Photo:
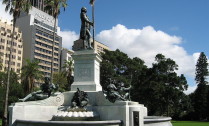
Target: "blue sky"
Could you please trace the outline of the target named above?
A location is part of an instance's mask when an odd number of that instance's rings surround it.
[[[98,33],[103,30],[111,28],[117,24],[121,24],[126,26],[128,28],[141,28],[145,26],[151,25],[157,30],[161,30],[171,35],[179,36],[183,38],[182,46],[191,54],[195,52],[204,51],[208,56],[209,52],[207,51],[209,40],[209,0],[96,0],[95,5],[96,32]],[[88,15],[91,16],[91,6],[88,4],[90,0],[69,0],[68,3],[69,5],[65,12],[60,14],[59,21],[60,21],[59,25],[62,30],[71,30],[75,31],[79,34],[80,25],[80,21],[79,17],[80,9],[83,5],[88,8]]]
[[[95,4],[96,38],[99,41],[109,46],[113,50],[118,48],[129,55],[131,57],[139,57],[145,61],[146,65],[150,66],[154,61],[155,54],[161,53],[167,57],[174,59],[179,66],[178,74],[184,74],[186,77],[190,86],[188,92],[194,91],[196,85],[194,80],[195,74],[195,65],[200,52],[204,52],[208,57],[209,53],[208,49],[209,47],[209,0],[96,0]],[[84,5],[88,10],[88,15],[91,19],[92,14],[91,11],[91,7],[88,0],[68,0],[68,6],[65,12],[61,11],[59,18],[60,35],[63,37],[63,47],[71,49],[74,40],[78,39],[80,27],[80,10]],[[0,4],[0,11],[4,12],[3,6]],[[7,14],[2,14],[1,17],[7,17]]]

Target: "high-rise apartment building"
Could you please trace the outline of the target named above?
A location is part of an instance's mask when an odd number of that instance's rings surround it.
[[[14,36],[14,40],[12,43],[12,32],[13,26],[11,22],[3,21],[3,19],[0,19],[0,59],[3,66],[0,69],[0,71],[7,71],[8,67],[9,58],[10,54],[10,49],[12,45],[12,54],[11,52],[12,57],[11,62],[11,68],[14,72],[19,73],[21,73],[22,63],[23,46],[22,34],[18,28],[15,28]]]
[[[54,72],[58,72],[60,67],[60,61],[59,63],[60,58],[60,54],[62,43],[62,39],[61,37],[57,35],[57,31],[59,30],[58,23],[56,25],[56,36],[54,46],[54,52],[52,52],[53,44],[53,36],[54,18],[50,15],[42,11],[44,6],[43,0],[31,0],[32,3],[34,7],[30,10],[29,14],[21,13],[21,15],[18,19],[16,24],[19,27],[23,34],[23,42],[24,40],[23,49],[24,47],[23,55],[23,59],[28,59],[32,60],[35,59],[40,61],[39,65],[41,67],[40,71],[44,72],[44,75],[50,76],[51,70],[51,64],[53,58],[53,70]],[[52,58],[52,53],[54,53],[54,55]],[[24,66],[24,62],[23,60],[23,64]]]

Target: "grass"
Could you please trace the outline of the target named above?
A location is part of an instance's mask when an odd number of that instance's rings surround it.
[[[172,121],[173,126],[209,126],[209,122],[205,122],[191,121]]]
[[[2,119],[0,117],[0,126],[2,126]]]

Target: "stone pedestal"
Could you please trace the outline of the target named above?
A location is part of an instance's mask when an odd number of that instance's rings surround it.
[[[102,58],[95,52],[97,51],[91,50],[84,50],[82,51],[75,51],[74,55],[72,55],[74,62],[74,82],[71,86],[71,91],[77,91],[77,87],[78,88],[83,91],[102,91],[102,88],[100,84],[100,63],[102,60]]]
[[[82,39],[77,39],[79,40],[74,41],[74,45],[72,47],[73,51],[75,51],[82,50],[84,46],[84,43]]]
[[[61,93],[54,96],[52,96],[44,100],[36,101],[23,102],[19,102],[15,103],[10,106],[9,107],[9,125],[12,126],[16,120],[29,120],[44,121],[48,120],[47,121],[52,119],[52,116],[56,114],[59,107],[59,106],[63,105],[64,101],[64,95]]]

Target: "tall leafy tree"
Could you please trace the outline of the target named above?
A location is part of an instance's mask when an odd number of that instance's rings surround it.
[[[107,86],[110,82],[110,80],[122,81],[127,84],[129,85],[131,80],[131,77],[129,73],[128,72],[128,63],[130,59],[127,54],[124,53],[117,49],[116,51],[107,51],[106,49],[105,53],[102,56],[103,60],[101,64],[101,71],[100,69],[101,75],[100,73],[101,83],[103,88],[106,89]]]
[[[175,71],[176,70],[178,69],[178,65],[173,60],[169,58],[165,58],[165,56],[161,54],[157,54],[155,58],[155,62],[152,67],[148,69],[145,76],[144,75],[144,79],[139,82],[138,86],[140,86],[138,89],[139,94],[138,101],[144,103],[149,109],[149,111],[148,111],[150,115],[165,115],[172,116],[174,112],[176,106],[174,105],[179,104],[180,98],[182,97],[183,93],[184,90],[187,89],[187,83],[186,78],[182,75],[178,76]]]
[[[22,71],[22,75],[21,75],[22,77],[24,89],[25,94],[27,94],[33,91],[34,87],[35,80],[41,79],[43,77],[43,73],[39,70],[40,66],[39,65],[38,66],[39,62],[35,60],[31,61],[28,59],[26,59],[26,64],[27,65],[23,66]]]
[[[10,89],[8,101],[9,104],[13,103],[18,101],[18,97],[19,98],[23,97],[23,92],[22,85],[17,81],[20,79],[18,75],[13,71],[11,71],[10,85]],[[3,104],[5,101],[4,96],[5,90],[6,92],[7,77],[7,73],[5,72],[0,72],[0,117],[4,116],[3,115]]]
[[[10,53],[8,65],[8,71],[7,69],[8,74],[7,81],[6,92],[4,110],[3,124],[4,126],[8,125],[7,118],[8,100],[10,80],[11,63],[12,55],[11,55],[12,53],[12,48],[14,39],[15,27],[17,18],[19,17],[21,12],[26,12],[28,13],[31,7],[31,5],[30,0],[3,0],[3,4],[7,4],[6,5],[5,11],[9,11],[10,15],[11,13],[13,17],[13,27],[12,34],[11,36],[12,40],[10,44],[10,51],[9,51]]]
[[[65,9],[67,6],[67,0],[46,0],[44,1],[46,6],[45,5],[45,10],[47,10],[49,14],[51,14],[54,18],[54,27],[53,38],[52,53],[51,68],[51,81],[53,81],[53,72],[54,60],[53,56],[54,58],[54,48],[56,36],[56,27],[58,16],[60,13],[60,9],[63,8],[64,8],[64,12],[65,10]]]
[[[208,69],[208,65],[207,60],[208,60],[205,54],[203,53],[205,52],[201,52],[196,65],[196,75],[195,79],[197,84],[203,85],[207,84],[207,80],[206,80],[209,75]]]
[[[208,91],[207,80],[207,78],[209,74],[208,69],[207,57],[206,56],[204,53],[205,52],[201,52],[199,57],[197,61],[196,68],[196,75],[195,79],[197,84],[198,84],[197,88],[194,93],[193,99],[195,115],[198,117],[195,117],[199,120],[201,120],[206,119],[207,115],[207,108],[209,107],[208,104],[207,95],[209,95],[208,93],[209,89]]]

